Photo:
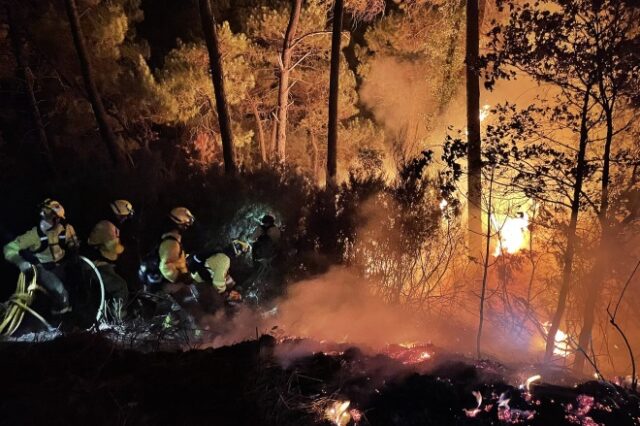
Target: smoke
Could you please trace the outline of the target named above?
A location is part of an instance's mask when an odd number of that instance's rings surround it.
[[[401,154],[410,155],[420,151],[417,142],[427,134],[429,123],[428,116],[434,112],[437,107],[435,97],[431,94],[432,90],[422,68],[416,63],[402,62],[390,57],[383,56],[372,61],[365,80],[359,93],[361,102],[372,111],[377,122],[383,126],[386,133],[390,135],[395,147]]]
[[[278,304],[278,313],[275,324],[284,329],[288,335],[338,342],[345,342],[377,348],[387,344],[408,341],[423,341],[429,337],[420,329],[409,311],[388,305],[371,293],[369,283],[347,269],[335,267],[323,276],[294,284],[290,287],[286,297]]]
[[[207,346],[218,347],[253,338],[258,334],[277,330],[288,337],[310,338],[318,341],[347,342],[356,346],[379,348],[391,343],[414,341],[424,342],[429,339],[428,332],[420,329],[413,315],[405,309],[388,305],[371,293],[371,284],[347,269],[336,267],[321,276],[293,284],[289,287],[286,295],[278,301],[275,315],[266,315],[243,306],[230,319],[222,311],[201,320],[216,336]]]

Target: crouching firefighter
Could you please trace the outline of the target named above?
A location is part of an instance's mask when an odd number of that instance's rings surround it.
[[[250,252],[251,246],[243,241],[235,240],[223,250],[215,250],[209,253],[202,253],[189,256],[187,262],[195,284],[195,290],[194,295],[197,299],[202,310],[206,313],[213,313],[226,305],[233,306],[241,302],[242,298],[240,293],[235,286],[235,282],[229,273],[232,260]]]
[[[276,224],[276,219],[271,215],[266,215],[262,217],[260,225],[256,230],[253,236],[252,252],[253,262],[253,271],[242,285],[247,289],[247,299],[255,304],[263,303],[267,299],[271,299],[280,294],[282,288],[278,263],[281,259],[280,250],[281,235],[282,231]]]
[[[167,230],[161,236],[160,241],[142,261],[139,271],[139,277],[147,294],[155,295],[156,303],[156,314],[161,313],[165,314],[167,310],[174,310],[180,308],[175,306],[175,300],[171,295],[177,294],[187,284],[192,281],[187,269],[186,254],[182,245],[182,237],[184,232],[193,225],[195,219],[193,215],[186,207],[176,207],[169,212]]]
[[[108,318],[112,321],[118,323],[123,319],[128,299],[128,287],[126,282],[116,271],[116,266],[119,256],[124,252],[125,248],[121,243],[119,227],[134,215],[133,205],[129,201],[119,199],[110,203],[109,219],[102,220],[96,224],[92,230],[88,239],[88,244],[92,249],[91,257],[102,277],[104,283]]]
[[[29,272],[35,266],[38,282],[52,298],[53,302],[51,311],[55,315],[60,315],[71,311],[68,292],[63,283],[65,279],[65,269],[64,261],[68,259],[71,253],[77,251],[78,241],[73,227],[65,222],[65,212],[63,207],[58,201],[47,199],[40,204],[40,221],[38,225],[5,245],[3,251],[5,259],[14,264],[24,273]]]

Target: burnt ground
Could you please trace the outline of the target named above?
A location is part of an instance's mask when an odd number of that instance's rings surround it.
[[[340,400],[351,400],[350,425],[482,425],[512,423],[539,425],[595,425],[640,425],[640,401],[637,396],[611,384],[591,382],[574,387],[540,385],[527,392],[504,383],[501,366],[487,362],[476,366],[463,361],[431,360],[429,372],[384,355],[367,356],[355,348],[328,355],[319,353],[298,357],[285,367],[274,355],[289,350],[268,337],[223,348],[183,351],[136,351],[117,346],[103,336],[85,333],[66,336],[43,343],[0,343],[0,425],[70,425],[335,425],[322,417],[325,409]],[[483,397],[479,410],[475,410],[479,394]]]

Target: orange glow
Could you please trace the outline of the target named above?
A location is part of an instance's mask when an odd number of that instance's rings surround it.
[[[527,213],[521,213],[516,217],[506,217],[501,221],[497,219],[495,215],[491,216],[492,223],[497,232],[497,236],[498,240],[495,248],[494,256],[499,256],[504,253],[514,254],[523,249],[527,243],[527,239],[529,222]]]

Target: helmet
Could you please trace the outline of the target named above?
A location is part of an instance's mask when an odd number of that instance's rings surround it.
[[[169,218],[175,223],[179,225],[185,226],[189,226],[193,224],[195,220],[195,218],[191,212],[187,208],[181,207],[173,208],[169,214]]]
[[[261,220],[261,223],[266,226],[270,226],[275,224],[275,218],[271,215],[267,215],[264,215]]]
[[[41,214],[47,217],[56,217],[60,219],[65,219],[65,212],[64,208],[58,201],[47,198],[40,204]]]
[[[110,207],[113,212],[116,216],[130,217],[134,215],[134,210],[132,205],[129,201],[122,199],[113,201],[114,202],[110,203]]]
[[[233,251],[236,256],[247,253],[251,251],[251,246],[249,243],[239,240],[233,240],[231,244]]]

